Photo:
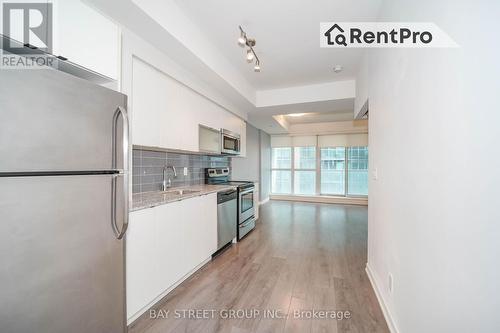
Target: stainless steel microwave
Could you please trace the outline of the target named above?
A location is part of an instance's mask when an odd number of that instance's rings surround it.
[[[240,145],[241,147],[240,135],[236,133],[229,131],[230,130],[221,129],[221,153],[223,154],[238,155],[240,154]]]

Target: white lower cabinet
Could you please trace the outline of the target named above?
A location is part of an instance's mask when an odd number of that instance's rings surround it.
[[[126,242],[127,315],[129,324],[191,274],[216,251],[217,241],[217,193],[206,195],[170,203],[153,208],[136,211],[130,214],[130,222]]]
[[[155,221],[156,210],[152,209],[144,209],[146,210],[137,211],[130,214],[130,220],[126,238],[126,261],[127,317],[129,318],[142,308],[143,306],[156,297],[160,291],[158,287],[156,262],[155,261],[156,253],[155,255],[156,248],[152,245],[155,238],[156,230],[156,219]],[[152,284],[153,279],[155,280]]]

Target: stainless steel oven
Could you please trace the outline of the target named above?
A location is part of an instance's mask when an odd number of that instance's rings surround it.
[[[221,154],[239,155],[240,153],[240,135],[236,133],[223,129],[221,129]]]
[[[254,190],[255,188],[253,183],[249,183],[239,187],[239,193],[238,197],[239,199],[238,210],[239,208],[238,230],[237,237],[239,241],[242,238],[255,227],[255,223]]]
[[[252,186],[245,189],[240,189],[239,196],[239,219],[240,221],[244,221],[253,216],[254,216],[254,187],[252,183]]]

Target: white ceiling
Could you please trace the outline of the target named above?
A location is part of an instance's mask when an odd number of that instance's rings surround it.
[[[285,115],[285,118],[288,123],[292,125],[294,124],[313,123],[329,122],[353,120],[353,112],[349,111],[342,113],[335,112],[325,113],[319,113],[315,112],[302,114],[298,112],[298,116]]]
[[[303,85],[349,79],[355,77],[361,56],[362,49],[323,49],[319,47],[319,23],[329,21],[372,21],[376,19],[380,0],[318,0],[314,1],[296,0],[281,1],[259,0],[248,1],[226,0],[209,1],[191,0],[175,0],[177,4],[192,21],[256,90],[260,90]],[[245,62],[245,50],[237,45],[236,41],[239,34],[238,25],[242,26],[249,36],[258,40],[255,49],[261,61],[262,72],[258,73],[253,72],[253,67]],[[332,69],[335,64],[340,64],[345,68],[341,73],[335,74]]]
[[[248,114],[248,121],[254,126],[261,129],[270,134],[280,134],[287,133],[288,128],[275,120],[275,116],[286,115],[292,113],[305,113],[308,115],[299,118],[295,118],[289,121],[291,117],[284,116],[283,119],[290,125],[306,123],[312,123],[353,120],[354,116],[353,110],[354,102],[354,98],[347,98],[345,99],[338,99],[323,101],[304,103],[299,103],[288,105],[283,105],[268,107],[260,107],[255,111]]]

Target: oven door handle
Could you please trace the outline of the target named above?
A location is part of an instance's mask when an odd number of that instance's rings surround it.
[[[254,192],[254,188],[250,188],[250,189],[245,190],[241,192],[240,191],[240,195],[246,194],[249,193]]]
[[[250,218],[239,226],[239,228],[243,228],[247,226],[254,221],[254,218],[252,217]]]

